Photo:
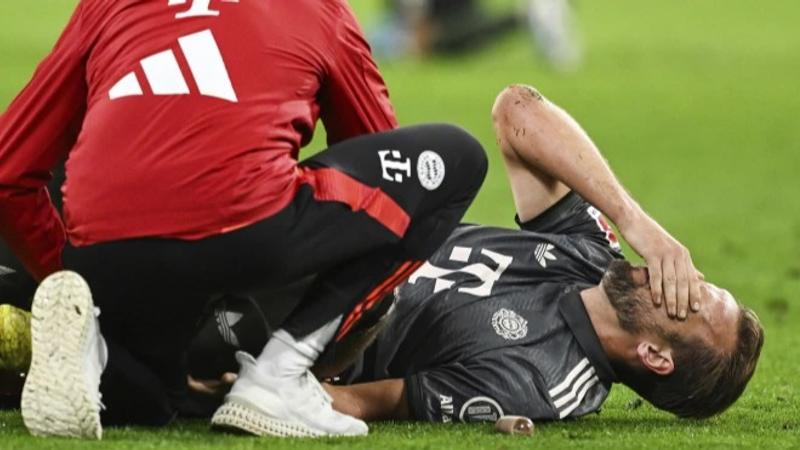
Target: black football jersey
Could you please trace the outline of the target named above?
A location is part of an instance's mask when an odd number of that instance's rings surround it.
[[[533,221],[520,224],[521,230],[469,225],[460,226],[441,248],[396,291],[395,317],[365,354],[360,373],[352,381],[366,381],[390,378],[405,378],[410,408],[417,419],[439,422],[496,420],[500,415],[517,414],[537,419],[564,419],[597,411],[607,396],[615,377],[579,296],[581,290],[598,284],[611,260],[622,257],[615,236],[599,212],[573,192]]]

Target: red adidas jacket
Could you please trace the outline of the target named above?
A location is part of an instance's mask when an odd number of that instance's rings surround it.
[[[324,122],[330,144],[360,134],[395,128],[396,120],[386,89],[351,10],[345,0],[82,0],[51,54],[40,65],[33,78],[0,119],[0,232],[31,273],[41,278],[61,267],[60,253],[66,238],[75,246],[138,237],[197,239],[247,226],[277,212],[289,203],[303,179],[296,166],[299,149],[310,141],[318,118]],[[51,204],[45,186],[53,165],[67,154],[64,227]]]

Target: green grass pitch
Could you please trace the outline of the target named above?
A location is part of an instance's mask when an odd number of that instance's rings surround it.
[[[467,128],[481,139],[491,155],[491,173],[467,220],[512,226],[513,207],[493,138],[489,112],[495,95],[505,84],[527,81],[572,112],[592,135],[626,185],[654,217],[692,249],[697,264],[710,280],[728,288],[740,299],[755,308],[766,326],[766,344],[758,371],[743,398],[722,417],[702,422],[676,420],[636,401],[635,395],[617,386],[600,414],[569,423],[538,424],[536,437],[528,439],[493,434],[490,425],[444,426],[389,423],[374,425],[370,436],[362,439],[325,439],[317,441],[259,439],[211,433],[202,422],[182,422],[167,430],[108,429],[102,442],[35,439],[27,435],[18,412],[0,413],[0,449],[89,448],[201,449],[298,448],[427,448],[512,449],[516,448],[623,449],[656,448],[800,448],[800,331],[800,304],[796,298],[800,285],[800,34],[797,27],[800,4],[793,0],[674,0],[670,1],[608,0],[576,2],[589,54],[582,71],[565,77],[548,72],[536,59],[525,34],[521,33],[470,57],[385,63],[381,65],[403,124],[450,120]],[[56,38],[76,0],[4,0],[0,2],[0,110],[8,104]],[[375,15],[377,0],[353,1],[366,24]],[[321,148],[319,138],[311,147]]]

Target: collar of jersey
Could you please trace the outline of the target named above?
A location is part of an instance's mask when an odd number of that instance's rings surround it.
[[[562,297],[559,303],[559,311],[595,370],[600,380],[607,384],[617,382],[617,377],[593,327],[580,295],[580,288],[568,292]]]

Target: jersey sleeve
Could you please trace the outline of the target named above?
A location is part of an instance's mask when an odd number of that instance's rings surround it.
[[[407,397],[414,420],[444,423],[453,422],[470,422],[493,421],[504,415],[524,415],[534,420],[551,419],[557,417],[553,407],[537,386],[536,377],[526,370],[514,364],[510,358],[505,360],[498,354],[499,359],[465,361],[419,372],[406,378]]]
[[[87,91],[85,68],[86,50],[84,46],[83,26],[84,1],[78,6],[54,48],[36,70],[31,80],[0,118],[0,233],[31,274],[40,279],[61,267],[60,254],[65,241],[64,227],[50,199],[46,185],[51,176],[50,171],[74,144],[85,110]]]
[[[372,57],[369,46],[349,6],[342,2],[341,13],[337,27],[338,31],[334,41],[327,76],[323,83],[320,95],[321,118],[326,129],[329,145],[360,135],[390,130],[397,127],[397,119],[389,98],[388,90]]]
[[[566,237],[574,241],[580,241],[596,250],[606,253],[608,258],[616,258],[622,256],[620,244],[613,229],[600,211],[585,200],[578,193],[572,191],[550,208],[538,216],[526,222],[520,222],[518,215],[515,219],[521,229],[532,232]]]

